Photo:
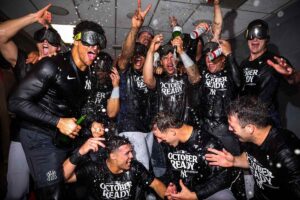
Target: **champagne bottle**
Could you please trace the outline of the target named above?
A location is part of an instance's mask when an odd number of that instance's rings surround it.
[[[180,26],[176,26],[173,28],[172,37],[173,39],[178,36],[181,36],[182,34],[182,28]]]
[[[62,148],[70,148],[72,143],[72,139],[68,136],[64,134],[63,134],[58,131],[56,134],[55,139],[54,137],[54,142],[55,146]],[[79,125],[85,120],[87,116],[86,115],[82,115],[76,122],[77,125]]]

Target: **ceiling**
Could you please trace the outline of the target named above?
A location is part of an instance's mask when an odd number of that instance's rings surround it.
[[[130,28],[131,21],[128,16],[133,13],[137,6],[137,0],[1,0],[0,5],[0,11],[9,18],[16,18],[36,11],[49,3],[53,5],[62,7],[68,10],[69,14],[65,16],[53,15],[53,23],[57,24],[72,25],[76,24],[81,20],[92,20],[97,22],[102,25],[106,33],[108,39],[107,52],[114,56],[120,54],[120,46]],[[163,33],[166,40],[170,37],[170,28],[168,18],[170,16],[175,16],[178,20],[179,24],[183,26],[184,33],[192,31],[194,27],[193,23],[199,19],[208,20],[213,20],[213,8],[211,4],[204,3],[208,0],[142,0],[142,11],[147,5],[151,3],[152,7],[145,20],[144,24],[153,27],[156,33]],[[277,14],[279,17],[283,15],[280,10],[298,0],[222,0],[221,4],[224,21],[224,26],[222,36],[224,38],[234,38],[244,31],[248,23],[254,19],[261,18],[266,18],[273,14]],[[26,28],[25,31],[31,35],[40,26],[36,24]]]

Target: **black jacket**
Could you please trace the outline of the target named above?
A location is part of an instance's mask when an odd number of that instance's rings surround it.
[[[52,135],[55,130],[60,117],[78,117],[80,113],[80,108],[86,96],[84,86],[85,80],[87,76],[87,72],[80,71],[75,65],[70,53],[66,53],[52,58],[45,58],[37,64],[37,66],[23,79],[18,87],[9,99],[9,109],[22,119],[21,127],[24,127],[28,129],[38,130],[42,130]]]

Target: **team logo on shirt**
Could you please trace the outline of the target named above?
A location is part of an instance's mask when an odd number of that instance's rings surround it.
[[[104,98],[105,100],[105,97],[106,93],[104,92],[97,92],[96,95],[95,100],[95,104],[100,104],[101,103]]]
[[[57,179],[58,178],[55,170],[51,170],[46,173],[47,181],[49,182]]]
[[[140,76],[134,75],[134,79],[136,83],[137,87],[139,90],[143,90],[145,94],[146,93],[148,92],[148,89],[145,83],[144,84],[143,76]]]
[[[182,178],[186,178],[187,177],[187,173],[198,173],[196,169],[195,168],[195,164],[198,163],[196,155],[189,154],[188,152],[184,151],[178,151],[176,152],[172,152],[168,153],[168,159],[169,159],[171,163],[173,168],[176,170],[180,170],[181,176]]]
[[[171,79],[171,81],[165,82],[160,82],[161,88],[161,92],[166,96],[177,95],[182,94],[183,90],[184,81],[182,80],[177,80]]]
[[[244,70],[245,82],[249,85],[255,85],[254,81],[254,77],[258,75],[258,69],[245,68]]]
[[[248,161],[249,161],[250,169],[255,180],[259,188],[264,189],[263,185],[266,184],[272,186],[272,179],[275,178],[273,175],[271,171],[266,168],[263,167],[255,158],[248,154],[247,153]]]
[[[227,89],[227,84],[226,86],[227,81],[227,77],[225,76],[219,77],[213,74],[206,73],[205,76],[206,80],[205,83],[206,87],[210,89],[210,95],[214,95],[216,94],[216,90],[219,90],[223,91]]]
[[[85,81],[85,88],[84,86],[85,90],[91,90],[91,80],[87,79]]]
[[[103,192],[102,195],[104,197],[107,199],[120,199],[130,197],[130,191],[132,186],[132,182],[130,181],[125,182],[115,181],[116,182],[108,183],[100,183],[100,185],[99,185]]]

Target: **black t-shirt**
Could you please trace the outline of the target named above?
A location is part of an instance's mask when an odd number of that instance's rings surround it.
[[[120,111],[118,117],[118,131],[121,132],[132,131],[149,132],[151,127],[149,127],[151,120],[151,99],[153,95],[153,92],[149,90],[144,82],[142,73],[134,70],[133,67],[129,67],[126,71],[121,74],[120,81]]]
[[[227,115],[226,110],[229,102],[237,96],[238,92],[238,88],[234,81],[232,77],[232,73],[228,70],[228,66],[223,70],[216,73],[210,73],[206,68],[201,70],[201,75],[202,77],[200,89],[200,93],[201,95],[199,103],[201,115],[202,117],[207,118],[214,121],[221,121],[227,123]]]
[[[107,166],[105,162],[101,164],[98,164],[91,162],[76,169],[76,173],[77,181],[84,183],[87,187],[91,196],[97,200],[109,200],[113,199],[128,200],[134,200],[137,186],[142,187],[142,188],[150,185],[154,179],[154,178],[145,168],[142,164],[137,161],[132,161],[130,170],[120,174],[115,174],[111,173]]]
[[[260,146],[250,143],[245,144],[245,149],[247,153],[247,156],[251,171],[255,181],[255,199],[271,200],[276,199],[300,199],[300,140],[292,133],[283,129],[272,128],[264,142]]]
[[[276,110],[277,104],[276,96],[280,81],[281,77],[272,67],[267,64],[268,58],[274,62],[274,56],[276,55],[268,51],[253,61],[249,61],[248,58],[241,63],[241,67],[243,71],[243,79],[244,83],[243,84],[242,95],[250,95],[259,97],[263,102],[270,104],[271,113]]]
[[[170,76],[166,74],[165,74],[161,76],[156,76],[156,80],[157,102],[157,112],[165,112],[174,113],[177,117],[185,122],[189,121],[188,120],[189,106],[190,106],[189,101],[189,92],[190,84],[188,80],[188,76],[186,74],[182,75],[176,75]]]
[[[211,148],[222,149],[222,145],[220,141],[216,138],[205,132],[195,129],[194,129],[191,136],[187,142],[181,143],[175,148],[170,147],[169,151],[167,154],[167,171],[162,179],[167,185],[169,181],[178,184],[181,178],[183,182],[191,191],[196,192],[198,199],[203,199],[229,186],[230,180],[228,169],[223,168],[209,165],[204,156],[207,152],[207,148]]]
[[[114,127],[113,124],[113,120],[108,117],[107,112],[107,107],[108,99],[110,98],[113,88],[110,78],[100,83],[100,81],[94,68],[92,66],[91,71],[91,87],[86,89],[89,89],[89,95],[86,102],[82,109],[82,115],[86,114],[87,116],[85,120],[82,125],[84,126],[84,129],[82,129],[81,133],[86,136],[88,136],[91,134],[90,130],[90,126],[92,122],[96,121],[104,124],[104,127],[108,129],[107,132],[111,132]]]

